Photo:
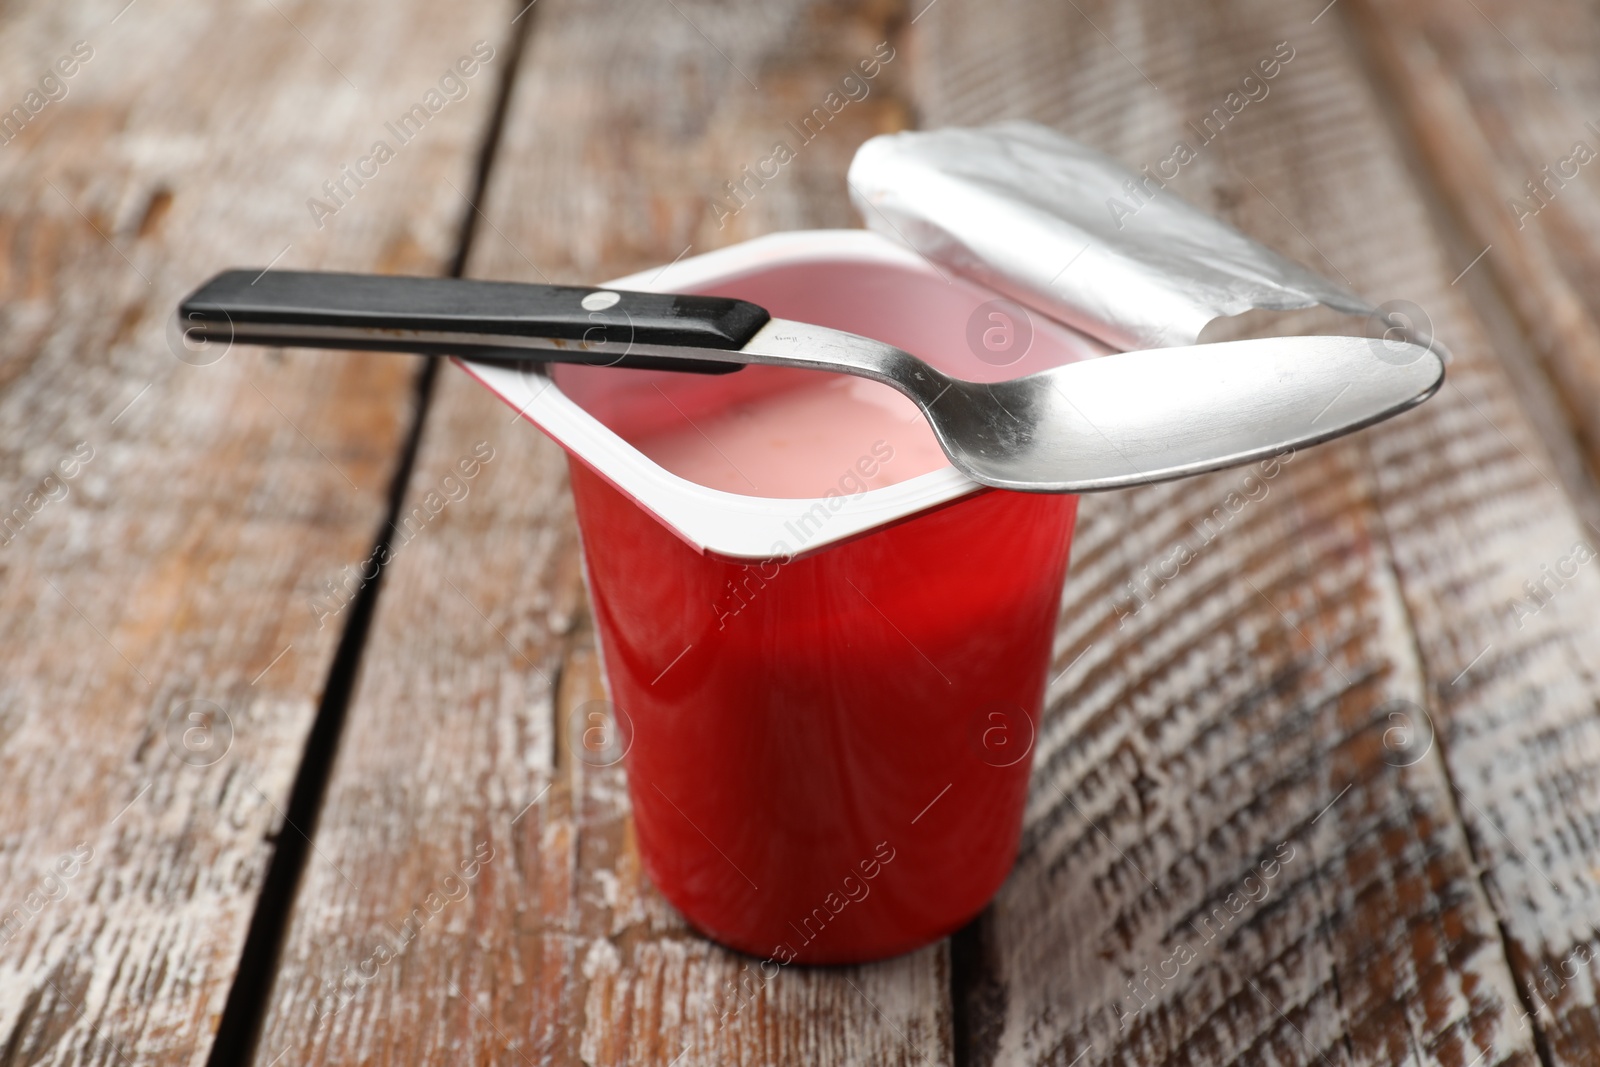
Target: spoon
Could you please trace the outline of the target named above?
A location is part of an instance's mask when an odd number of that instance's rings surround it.
[[[807,368],[866,377],[893,387],[918,405],[953,466],[979,483],[1011,490],[1078,493],[1147,484],[1230,467],[1321,442],[1380,421],[1425,401],[1443,384],[1444,362],[1432,347],[1396,340],[1338,336],[1270,338],[1120,353],[1068,364],[1014,380],[984,384],[952,378],[899,348],[846,332],[772,317],[757,305],[730,298],[468,280],[288,271],[227,271],[186,297],[178,308],[184,335],[193,340],[451,355],[477,362],[526,367],[554,361],[722,374],[752,363]]]

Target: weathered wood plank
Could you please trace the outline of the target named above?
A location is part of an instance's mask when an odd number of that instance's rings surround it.
[[[1593,945],[1594,679],[1585,657],[1596,647],[1600,584],[1586,569],[1520,631],[1513,611],[1522,586],[1584,535],[1567,497],[1539,473],[1547,459],[1470,307],[1449,284],[1462,265],[1448,262],[1340,26],[1306,9],[1242,2],[1181,8],[1020,3],[983,6],[941,4],[916,23],[921,113],[930,125],[1035,116],[1139,166],[1168,159],[1178,138],[1198,149],[1163,195],[1178,194],[1377,297],[1404,296],[1424,306],[1457,355],[1445,393],[1399,422],[1296,458],[1272,479],[1231,474],[1084,502],[1066,603],[1051,717],[1041,733],[1032,812],[1019,867],[974,936],[958,1008],[974,1062],[1394,1063],[1584,1062],[1596,1010],[1586,970],[1562,991],[1561,1014],[1523,1022],[1537,966]],[[1248,900],[1251,872],[1285,840],[1297,851],[1259,903]],[[1199,140],[1191,126],[1221,107],[1223,132]],[[1438,728],[1408,738],[1394,712]],[[1205,916],[1229,919],[1225,935],[1209,939]],[[1281,69],[1267,82],[1257,64],[1277,56]]]
[[[415,506],[480,439],[496,451],[470,492],[404,550],[390,573],[316,842],[332,864],[311,866],[299,896],[257,1061],[265,1065],[288,1048],[298,1062],[759,1063],[943,1063],[952,1060],[947,957],[941,946],[878,967],[784,971],[752,987],[756,964],[695,936],[645,881],[633,843],[623,773],[581,760],[569,716],[600,694],[562,459],[556,448],[454,369],[440,380],[406,507]],[[895,7],[797,2],[733,8],[684,3],[541,1],[519,76],[471,270],[475,275],[553,281],[595,280],[776,227],[851,224],[842,174],[861,139],[904,122],[891,71],[735,213],[720,184],[768,155],[788,120],[798,120],[891,31]],[[494,852],[463,896],[406,942],[396,962],[360,967],[483,841]],[[344,1000],[336,986],[346,971],[357,976]]]
[[[1589,163],[1600,156],[1600,90],[1589,71],[1600,24],[1590,9],[1560,0],[1539,5],[1463,2],[1390,3],[1385,0],[1359,0],[1344,11],[1377,63],[1409,140],[1469,238],[1461,253],[1462,286],[1487,286],[1512,309],[1524,340],[1505,354],[1539,369],[1553,382],[1562,432],[1575,432],[1585,448],[1592,473],[1600,469],[1600,258],[1595,250],[1600,231],[1600,198],[1592,185]]]
[[[1458,782],[1477,854],[1493,874],[1485,881],[1505,925],[1511,956],[1553,1063],[1590,1063],[1600,1045],[1600,1017],[1593,964],[1597,951],[1597,825],[1600,821],[1595,685],[1600,616],[1593,562],[1600,531],[1589,521],[1576,530],[1550,523],[1518,558],[1518,569],[1490,587],[1458,588],[1435,581],[1418,583],[1413,598],[1426,656],[1481,658],[1457,683],[1440,686],[1451,713],[1472,724],[1462,735]],[[1363,3],[1352,7],[1353,22],[1385,71],[1438,186],[1470,234],[1489,247],[1479,268],[1519,319],[1526,341],[1508,355],[1543,368],[1594,468],[1600,461],[1600,320],[1596,316],[1596,234],[1600,232],[1600,204],[1582,171],[1600,144],[1590,120],[1600,96],[1590,76],[1587,47],[1600,31],[1594,12],[1558,3],[1544,6],[1536,20],[1515,6]],[[1522,432],[1513,431],[1477,458],[1488,482],[1537,465],[1554,478],[1554,469]],[[1399,557],[1410,570],[1433,570],[1424,548],[1439,529],[1419,508],[1397,509],[1395,525],[1417,536],[1396,538],[1414,551]],[[1410,451],[1390,462],[1391,477],[1436,478],[1439,456]],[[1456,526],[1471,542],[1504,542],[1503,523]],[[1507,499],[1522,515],[1537,515],[1544,502],[1537,499]],[[1440,494],[1438,504],[1452,511],[1463,509],[1460,490]],[[1499,423],[1496,394],[1473,397]],[[1380,19],[1393,41],[1375,36]],[[1445,151],[1454,153],[1449,167],[1438,167]]]
[[[338,616],[321,625],[308,604],[371,548],[412,414],[415,366],[402,360],[235,351],[208,366],[187,365],[170,352],[164,323],[177,297],[213,270],[243,262],[440,272],[450,263],[464,206],[445,183],[470,183],[487,114],[483,75],[361,189],[319,230],[305,202],[362,155],[474,40],[503,33],[503,19],[421,3],[214,5],[112,0],[76,5],[10,4],[0,35],[0,100],[24,107],[0,141],[0,509],[11,521],[0,543],[0,1063],[197,1063],[211,1045],[273,845],[293,779],[343,625]]]

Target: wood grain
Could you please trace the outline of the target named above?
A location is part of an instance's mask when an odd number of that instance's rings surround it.
[[[407,361],[237,350],[199,367],[170,352],[164,324],[178,296],[217,269],[242,263],[441,271],[450,263],[464,206],[445,183],[470,183],[489,93],[456,101],[319,230],[305,201],[369,146],[477,38],[501,33],[501,20],[426,4],[260,5],[104,2],[9,4],[0,38],[0,99],[26,109],[0,149],[0,509],[11,521],[0,540],[0,1063],[198,1063],[206,1058],[275,841],[286,829],[282,813],[342,628],[337,617],[320,626],[308,603],[368,552],[386,510],[390,484],[412,414],[415,366]],[[81,43],[70,77],[54,65]]]
[[[1482,281],[1512,308],[1523,329],[1525,343],[1507,355],[1544,370],[1595,470],[1600,373],[1595,294],[1600,206],[1581,167],[1576,178],[1550,178],[1578,142],[1600,150],[1600,139],[1588,124],[1599,94],[1582,56],[1600,31],[1593,12],[1556,4],[1530,19],[1528,10],[1493,3],[1463,10],[1440,4],[1398,5],[1361,3],[1350,12],[1401,104],[1409,132],[1469,237],[1488,245]],[[1504,614],[1471,622],[1457,614],[1467,591],[1434,586],[1416,597],[1424,637],[1442,630],[1458,648],[1474,642],[1484,657],[1473,671],[1444,691],[1475,726],[1463,739],[1474,758],[1463,770],[1466,819],[1482,857],[1496,866],[1488,883],[1507,931],[1509,949],[1554,1063],[1590,1063],[1600,1042],[1592,957],[1596,951],[1596,809],[1594,651],[1600,644],[1590,565],[1572,582],[1559,574],[1576,541],[1600,545],[1600,532],[1589,520],[1575,532],[1548,530],[1517,583],[1478,597],[1500,599]],[[1535,462],[1553,479],[1556,472],[1514,432],[1478,461],[1496,481]],[[1433,476],[1435,457],[1418,452],[1390,465],[1393,475]],[[1473,540],[1505,537],[1497,525],[1463,530]],[[1437,167],[1442,151],[1455,153],[1449,168]],[[1541,501],[1516,501],[1537,515]],[[1518,676],[1537,678],[1539,685],[1514,684]],[[1529,181],[1541,184],[1538,198],[1526,188]],[[1381,22],[1392,41],[1374,35]]]
[[[1595,192],[1590,157],[1600,152],[1600,134],[1592,123],[1600,108],[1600,90],[1589,69],[1600,26],[1590,9],[1558,0],[1538,7],[1501,3],[1430,2],[1397,4],[1378,0],[1357,0],[1346,11],[1395,102],[1404,133],[1469,239],[1462,256],[1484,255],[1467,276],[1510,305],[1525,341],[1506,352],[1547,374],[1560,408],[1559,432],[1575,433],[1588,455],[1591,477],[1600,467],[1600,263],[1595,250],[1600,230],[1600,196]]]
[[[1536,368],[1597,454],[1590,200],[1579,179],[1520,230],[1496,216],[1507,180],[1562,154],[1591,94],[1581,69],[1594,18],[1559,6],[1549,29],[1507,4],[1352,0],[1328,13],[1242,0],[1199,7],[1041,3],[722,6],[546,0],[517,17],[535,20],[471,266],[480,275],[569,282],[609,276],[777,228],[851,224],[841,176],[859,140],[918,118],[931,125],[1030,115],[1139,165],[1156,162],[1285,40],[1295,55],[1170,187],[1369,295],[1416,300],[1456,355],[1445,393],[1399,422],[1279,464],[1084,501],[1021,858],[993,908],[955,942],[870,968],[790,969],[752,988],[750,964],[691,933],[639,871],[621,769],[588,763],[572,722],[601,692],[560,452],[453,369],[441,377],[403,503],[402,530],[269,1004],[257,1062],[766,1063],[1589,1063],[1600,1040],[1595,990],[1600,574],[1575,546],[1593,544],[1546,448],[1567,433],[1523,409],[1512,383]],[[481,38],[504,46],[517,10],[289,6],[204,10],[143,0],[62,11],[25,5],[0,29],[1,113],[83,39],[94,53],[1,150],[0,511],[24,511],[0,537],[0,783],[0,1062],[196,1062],[205,1058],[275,837],[288,793],[345,615],[338,582],[368,554],[411,413],[411,364],[324,354],[237,352],[201,368],[174,359],[160,321],[178,294],[213,269],[240,262],[439,272],[456,252],[496,62],[318,228],[306,205]],[[730,192],[856,60],[886,39],[899,50],[882,79],[769,183]],[[1376,57],[1467,236],[1439,231],[1357,48]],[[1523,334],[1495,351],[1476,273],[1454,285],[1475,236]],[[214,726],[185,750],[183,704],[196,699],[227,713],[233,741],[213,764]]]
[[[1449,284],[1455,273],[1343,29],[1330,16],[1245,1],[1196,7],[942,4],[917,22],[918,98],[929,125],[1029,115],[1140,166],[1164,159],[1282,41],[1295,51],[1261,99],[1245,103],[1162,195],[1179,195],[1380,300],[1400,295],[1423,306],[1456,355],[1444,394],[1393,424],[1297,457],[1209,541],[1197,525],[1246,485],[1240,472],[1084,502],[1065,605],[1051,718],[1041,733],[1032,809],[1019,867],[965,950],[958,1007],[973,1063],[1582,1063],[1593,1053],[1594,985],[1583,967],[1550,1009],[1525,1022],[1539,968],[1593,945],[1594,679],[1586,659],[1596,645],[1600,582],[1584,567],[1532,618],[1514,611],[1523,586],[1587,536],[1564,492],[1543,475],[1549,462],[1470,306]],[[1270,893],[1242,906],[1215,940],[1204,925],[1285,840],[1297,850]],[[1167,581],[1158,575],[1181,544],[1195,556]],[[1197,959],[1171,963],[1185,944]]]
[[[570,717],[601,694],[582,588],[563,458],[553,445],[454,369],[440,380],[405,507],[413,508],[480,439],[496,451],[474,488],[402,552],[389,576],[316,841],[319,854],[299,895],[257,1060],[336,1063],[493,1062],[620,1064],[947,1063],[952,1060],[948,959],[941,945],[875,968],[785,969],[770,981],[754,983],[755,964],[696,936],[645,881],[634,846],[622,770],[586,763]],[[856,143],[905,119],[890,70],[738,211],[723,219],[713,201],[836,84],[847,68],[893,32],[895,7],[793,2],[734,8],[691,3],[541,1],[520,72],[471,270],[481,276],[563,282],[600,279],[778,227],[851,224],[842,175]],[[494,853],[467,893],[441,910],[391,963],[361,966],[483,841]],[[355,975],[348,1000],[327,999],[347,972]]]

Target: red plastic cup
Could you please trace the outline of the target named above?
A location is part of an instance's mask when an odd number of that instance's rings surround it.
[[[621,736],[640,853],[652,882],[693,925],[720,943],[780,963],[855,963],[910,951],[959,929],[989,902],[1014,862],[1076,507],[1076,497],[999,491],[976,486],[947,466],[892,487],[823,500],[769,499],[710,490],[666,472],[627,443],[627,435],[660,414],[650,394],[704,410],[749,389],[780,388],[804,372],[751,368],[726,378],[562,366],[549,381],[509,371],[470,369],[566,447],[608,691]],[[937,273],[910,253],[864,231],[782,234],[612,283],[616,286],[742,295],[780,316],[841,328],[896,344],[961,377],[994,380],[1105,351],[1065,327],[1034,317],[1024,355],[1006,367],[974,347],[996,294]]]
[[[957,929],[986,905],[1014,861],[1076,498],[990,491],[802,558],[748,564],[697,553],[587,467],[575,460],[571,474],[611,698],[632,719],[627,768],[641,855],[652,881],[689,921],[719,942],[781,962],[856,962],[908,951]],[[746,599],[731,618],[710,609],[733,587]]]

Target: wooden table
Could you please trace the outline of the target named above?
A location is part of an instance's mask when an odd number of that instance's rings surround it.
[[[1600,715],[1600,492],[1600,167],[1598,16],[1572,0],[1245,0],[1200,4],[1017,0],[501,2],[12,3],[0,28],[1,146],[0,551],[0,1064],[356,1063],[1583,1064],[1600,1062]],[[1412,301],[1454,351],[1449,382],[1436,400],[1391,424],[1295,457],[1203,544],[1192,526],[1241,490],[1240,471],[1083,500],[1019,863],[991,908],[950,941],[878,966],[786,970],[750,1002],[729,992],[744,961],[692,933],[640,874],[622,772],[574,758],[567,716],[600,687],[562,456],[456,369],[308,351],[188,351],[164,327],[175,298],[211,271],[236,263],[568,281],[600,279],[779,229],[854,225],[842,173],[862,139],[895,129],[1033,117],[1141,167],[1168,158],[1211,115],[1215,129],[1171,191],[1376,299]],[[894,53],[880,77],[737,213],[724,188],[882,43]],[[482,441],[494,452],[466,495],[433,512],[428,495]],[[419,506],[429,519],[375,580],[360,578],[375,549]],[[1265,94],[1242,79],[1272,55],[1283,61]]]

